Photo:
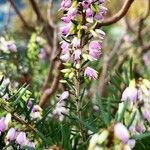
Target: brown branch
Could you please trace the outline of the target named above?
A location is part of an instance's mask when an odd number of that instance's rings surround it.
[[[35,13],[36,13],[36,15],[39,21],[43,22],[44,20],[43,16],[41,15],[43,14],[41,14],[36,2],[33,0],[29,0]]]
[[[110,18],[108,18],[104,20],[96,25],[96,28],[99,28],[103,26],[107,26],[115,23],[125,16],[132,4],[134,0],[126,0],[120,11],[116,14]]]
[[[8,0],[10,4],[11,4],[14,9],[16,13],[19,17],[25,27],[32,30],[36,30],[32,27],[30,26],[29,25],[24,18],[17,7],[13,0]]]
[[[61,65],[60,61],[56,69],[57,72],[56,72],[55,76],[51,85],[51,88],[49,88],[44,91],[39,103],[40,108],[41,107],[44,107],[48,100],[48,98],[50,98],[55,92],[58,86],[59,82],[60,73],[60,69],[62,64]]]
[[[148,1],[147,7],[148,5],[146,13],[143,17],[142,16],[139,20],[138,32],[136,33],[138,33],[137,38],[139,42],[140,45],[143,46],[144,46],[144,42],[142,36],[142,31],[144,23],[145,19],[146,20],[150,13],[150,0],[146,0]]]
[[[112,59],[118,50],[118,48],[119,50],[122,44],[123,44],[125,35],[123,35],[115,44],[113,49],[112,50],[109,55],[107,54],[104,55],[104,60],[101,73],[100,76],[98,88],[100,97],[101,96],[103,96],[106,83],[106,80],[108,72],[109,64]]]
[[[57,50],[59,49],[58,46],[57,33],[57,29],[54,28],[54,35],[53,39],[54,37],[53,42],[53,49],[52,47],[53,50],[49,58],[49,62],[48,73],[47,77],[44,82],[42,90],[43,92],[47,87],[48,89],[48,86],[49,82],[52,77],[52,69],[53,69],[55,65],[55,61],[56,62],[58,57],[59,57],[60,54],[58,53],[57,55]]]

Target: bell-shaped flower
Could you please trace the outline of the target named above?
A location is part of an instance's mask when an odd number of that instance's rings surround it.
[[[66,9],[70,8],[72,3],[71,0],[63,0],[61,3],[61,9]]]
[[[90,1],[88,0],[83,0],[82,5],[83,9],[85,9],[85,10],[89,8],[90,4]]]
[[[71,21],[71,17],[67,15],[61,18],[64,23],[69,23]]]
[[[117,123],[116,125],[115,123],[114,129],[114,133],[116,137],[124,143],[127,143],[129,139],[129,132],[125,126],[121,123]]]
[[[145,127],[142,121],[138,121],[136,124],[135,128],[138,133],[143,133],[145,131]]]
[[[63,41],[59,44],[61,44],[60,48],[61,46],[61,52],[62,54],[66,54],[69,50],[69,45],[71,44],[67,43],[69,42]]]
[[[63,62],[67,62],[69,60],[70,56],[70,54],[68,53],[65,54],[60,56],[60,58]]]
[[[60,31],[63,36],[67,36],[68,35],[71,28],[71,23],[69,23],[60,28]]]
[[[10,128],[8,131],[7,136],[6,134],[6,139],[11,142],[12,140],[13,142],[16,138],[16,133],[17,133],[15,129],[16,128]]]
[[[72,41],[72,44],[74,48],[78,48],[80,45],[80,39],[76,37],[74,37]]]
[[[150,123],[150,109],[146,108],[148,109],[145,109],[143,115],[144,115],[144,119],[148,120]]]
[[[11,115],[12,114],[8,113],[5,118],[5,121],[6,129],[8,129],[8,127],[11,122]]]
[[[89,47],[89,51],[96,50],[100,50],[101,48],[101,46],[99,42],[97,41],[92,41],[91,43],[90,41]]]
[[[76,49],[78,50],[75,50],[73,54],[72,53],[73,61],[76,61],[80,59],[81,54],[81,50],[80,49]]]
[[[100,56],[101,53],[100,50],[95,50],[97,49],[89,51],[90,60],[93,61],[94,60],[98,60]]]
[[[4,117],[0,119],[0,133],[5,131],[6,128],[5,119]]]
[[[92,68],[91,67],[87,67],[84,72],[84,76],[86,76],[90,78],[96,79],[98,76],[98,72]]]
[[[27,146],[31,148],[35,148],[35,144],[31,141],[28,141],[26,146]]]
[[[124,101],[129,99],[130,100],[133,102],[137,102],[136,101],[138,97],[138,92],[136,88],[132,87],[127,87],[122,94],[122,96],[121,100]]]
[[[19,132],[16,138],[16,143],[20,145],[20,146],[24,146],[26,142],[27,138],[26,137],[26,133],[24,132]]]
[[[88,8],[86,11],[86,20],[91,23],[93,22],[94,13],[93,12],[91,8]]]
[[[67,91],[65,91],[60,95],[59,100],[60,101],[62,101],[68,98],[69,96],[69,92]]]

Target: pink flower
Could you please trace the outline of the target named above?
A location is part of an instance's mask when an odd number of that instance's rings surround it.
[[[87,22],[93,23],[91,22],[93,22],[93,18],[94,14],[92,10],[89,8],[86,10],[86,18]]]
[[[29,141],[27,144],[27,146],[31,148],[35,148],[35,144],[33,142]]]
[[[86,76],[90,78],[96,79],[98,77],[97,73],[99,73],[97,71],[90,67],[87,67],[84,72],[84,76]]]
[[[66,54],[68,52],[69,48],[69,43],[65,42],[67,41],[63,41],[62,40],[61,45],[62,54]]]
[[[77,13],[77,8],[72,8],[71,10],[70,8],[67,14],[72,20],[76,15]]]
[[[67,62],[69,60],[70,56],[70,54],[68,53],[65,54],[60,56],[60,58],[63,62]]]
[[[116,137],[124,143],[127,143],[129,139],[129,133],[126,127],[121,123],[117,123],[116,125],[115,123],[114,129],[114,133]]]
[[[122,96],[121,100],[124,101],[129,99],[130,100],[133,102],[135,102],[137,100],[138,96],[138,92],[136,88],[131,88],[127,87],[122,94]]]
[[[101,46],[98,41],[92,41],[91,43],[90,41],[89,48],[90,52],[92,50],[100,50],[101,48]]]
[[[64,25],[64,26],[60,28],[60,31],[63,36],[67,36],[68,35],[71,28],[71,23],[70,23],[66,25]]]
[[[17,144],[22,145],[20,146],[24,146],[26,142],[27,138],[26,140],[26,133],[24,132],[19,132],[19,134],[17,136],[16,140]]]
[[[150,123],[150,109],[145,109],[144,114],[144,118],[148,120]]]
[[[73,61],[76,61],[80,59],[81,54],[81,50],[79,49],[78,49],[74,51],[73,56]]]
[[[65,16],[61,18],[63,22],[68,23],[71,21],[71,17],[69,16]]]
[[[104,0],[99,0],[100,4],[104,3],[106,1]]]
[[[72,41],[73,47],[78,48],[80,45],[80,39],[79,39],[76,37],[74,37]]]
[[[17,52],[17,48],[13,41],[7,41],[6,43],[8,44],[6,44],[8,49],[12,52]]]
[[[15,128],[10,128],[6,136],[6,137],[8,141],[12,141],[16,139],[16,132]]]
[[[136,125],[136,131],[140,133],[143,133],[145,130],[145,128],[143,124],[142,124],[139,120]]]
[[[100,56],[101,52],[98,50],[93,50],[89,51],[89,54],[92,60],[97,60]]]
[[[103,16],[104,15],[106,14],[108,9],[105,7],[101,6],[100,8],[100,12]]]
[[[5,118],[1,118],[0,121],[0,133],[5,131],[6,127],[5,120]]]
[[[93,12],[89,7],[86,11],[86,17],[92,18],[94,14]]]
[[[83,0],[82,4],[83,8],[84,9],[88,9],[90,5],[90,4],[89,0]]]
[[[39,54],[38,55],[38,56],[40,60],[44,60],[46,57],[46,53],[44,49],[41,49]]]
[[[72,3],[71,4],[71,0],[63,0],[61,3],[61,9],[65,9],[70,8]]]
[[[69,96],[69,92],[67,91],[65,91],[60,95],[59,100],[60,101],[62,101],[68,98]]]

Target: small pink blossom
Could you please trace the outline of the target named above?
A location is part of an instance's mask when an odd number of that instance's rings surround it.
[[[99,42],[97,41],[92,41],[91,43],[90,41],[89,48],[90,52],[92,50],[100,50],[101,48],[101,46]]]
[[[90,67],[87,67],[84,72],[84,76],[86,76],[90,78],[96,79],[98,77],[97,72],[97,71]]]
[[[114,133],[116,137],[124,143],[127,143],[129,139],[129,133],[126,127],[121,123],[117,123],[116,125],[115,123],[114,129]]]
[[[63,0],[61,3],[61,9],[65,9],[70,8],[72,3],[71,0]]]
[[[65,91],[60,95],[59,100],[60,101],[62,101],[68,98],[69,96],[69,92],[67,91]]]
[[[67,62],[69,60],[70,56],[70,54],[68,53],[65,54],[60,56],[60,58],[63,62]]]
[[[24,146],[26,142],[27,138],[26,140],[26,133],[24,132],[19,132],[19,133],[16,138],[17,145],[18,144],[22,146]]]
[[[16,128],[10,128],[6,136],[6,137],[8,141],[12,141],[16,139],[16,133],[17,133],[15,129]]]
[[[150,109],[145,109],[144,114],[144,118],[150,122]]]
[[[79,49],[78,49],[74,51],[73,56],[73,61],[76,61],[80,59],[81,54],[81,50]]]
[[[80,39],[76,37],[74,37],[72,41],[73,46],[74,48],[78,48],[80,45]]]
[[[65,42],[67,41],[62,41],[61,44],[61,51],[62,49],[61,53],[64,54],[66,54],[68,52],[69,48],[69,43]]]
[[[138,96],[138,92],[136,88],[133,88],[127,87],[122,94],[122,96],[121,100],[124,101],[129,99],[130,100],[133,102],[135,102],[137,100]]]

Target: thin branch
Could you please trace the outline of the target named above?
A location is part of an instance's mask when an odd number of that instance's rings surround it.
[[[30,26],[29,25],[24,18],[17,7],[13,0],[8,0],[10,4],[11,4],[14,9],[16,13],[19,17],[23,24],[23,25],[29,29],[35,30],[34,29],[34,28]]]
[[[109,64],[112,59],[118,50],[122,45],[123,44],[125,35],[123,35],[115,44],[113,49],[112,50],[109,55],[107,54],[104,55],[104,60],[101,73],[100,76],[98,89],[99,91],[99,95],[102,96],[103,96],[106,83],[106,79],[107,77]]]
[[[31,4],[33,9],[35,12],[38,19],[38,20],[43,22],[44,20],[44,19],[38,7],[36,2],[33,0],[29,0]]]
[[[138,35],[138,37],[137,37],[140,45],[143,46],[144,46],[142,35],[142,31],[144,23],[145,19],[146,20],[150,13],[150,0],[147,0],[148,4],[147,5],[147,10],[145,15],[139,19],[138,33],[137,31]]]
[[[48,4],[47,13],[47,18],[49,25],[54,27],[54,24],[52,18],[52,10],[51,12],[52,8],[53,1],[51,0],[49,0],[47,6]]]
[[[99,28],[103,26],[107,26],[115,23],[125,16],[132,4],[134,0],[126,0],[120,11],[116,14],[110,18],[104,20],[96,25],[96,28]]]
[[[39,104],[40,107],[44,107],[47,102],[49,99],[55,92],[58,87],[60,74],[60,69],[62,65],[59,61],[58,67],[57,65],[56,71],[57,71],[55,75],[52,83],[50,88],[46,89],[43,93],[41,98]]]

